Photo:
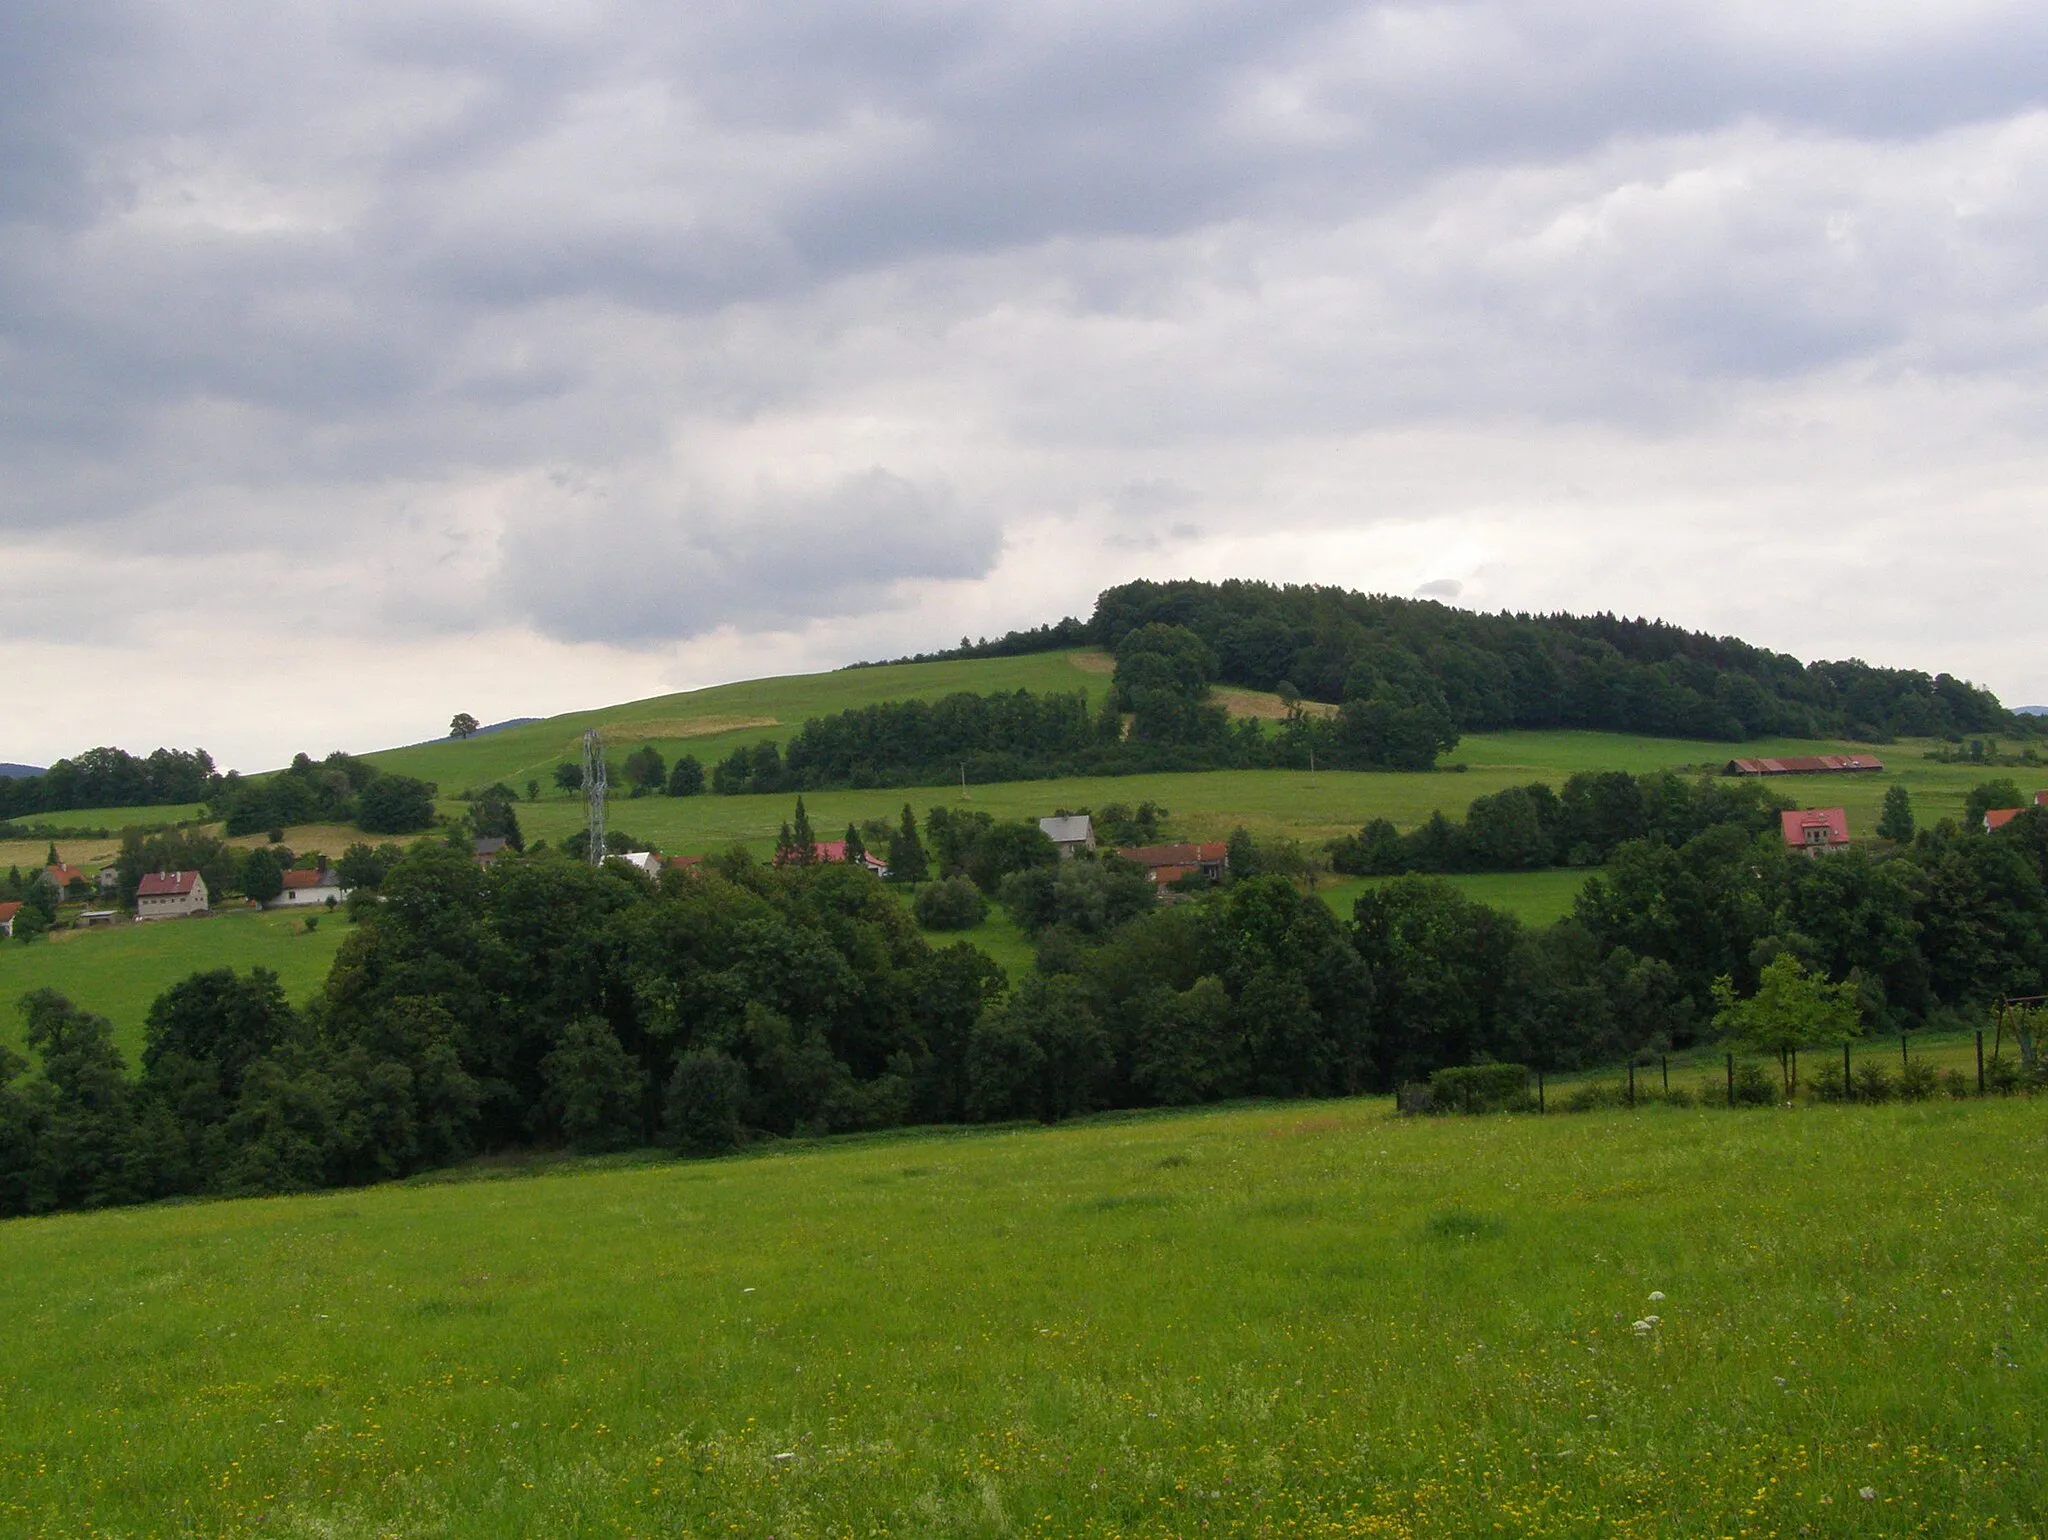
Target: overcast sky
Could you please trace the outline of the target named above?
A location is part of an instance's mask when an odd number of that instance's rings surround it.
[[[205,746],[242,768],[435,736],[458,709],[491,721],[904,652],[1078,612],[1107,584],[1137,576],[1259,577],[1444,597],[1471,607],[1649,613],[1796,653],[1958,671],[2022,705],[2047,700],[2048,9],[2035,0],[1472,0],[1468,3],[780,1],[482,0],[14,1],[0,19],[0,758],[39,762],[95,744]]]

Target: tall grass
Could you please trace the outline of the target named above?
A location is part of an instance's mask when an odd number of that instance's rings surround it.
[[[12,1222],[0,1234],[0,1527],[16,1533],[588,1535],[1714,1535],[2038,1533],[2048,1518],[2048,1239],[2042,1108],[2030,1103],[1399,1121],[1377,1102],[1245,1108],[966,1136],[902,1135],[714,1163],[597,1166],[535,1177]]]

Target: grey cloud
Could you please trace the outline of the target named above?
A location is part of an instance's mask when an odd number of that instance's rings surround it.
[[[493,584],[495,602],[555,638],[633,646],[735,626],[753,630],[797,629],[808,618],[859,614],[891,607],[902,584],[984,576],[996,558],[1000,535],[990,526],[966,516],[942,490],[926,489],[878,467],[813,494],[767,492],[732,507],[701,496],[681,509],[661,509],[640,497],[619,500],[602,488],[562,486],[560,500],[524,515],[507,530]]]

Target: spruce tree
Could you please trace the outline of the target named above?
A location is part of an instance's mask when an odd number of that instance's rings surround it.
[[[809,865],[814,863],[817,857],[815,836],[802,798],[799,796],[796,802],[793,833],[793,860],[800,865]]]
[[[888,858],[891,880],[913,884],[925,880],[929,872],[928,858],[918,830],[917,821],[910,806],[907,802],[903,809],[901,827],[890,840]]]
[[[845,841],[844,860],[850,864],[859,864],[863,862],[866,853],[863,839],[856,824],[850,822],[846,830]]]

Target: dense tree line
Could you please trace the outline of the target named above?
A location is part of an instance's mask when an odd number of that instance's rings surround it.
[[[759,866],[738,852],[654,881],[618,863],[597,870],[550,851],[479,866],[451,844],[347,853],[366,889],[350,905],[357,919],[319,999],[295,1011],[268,974],[201,973],[167,991],[151,1009],[139,1074],[127,1073],[104,1022],[43,991],[23,1002],[26,1040],[38,1066],[0,1053],[0,1213],[35,1212],[183,1193],[268,1191],[370,1181],[513,1146],[729,1148],[736,1140],[920,1122],[1063,1117],[1091,1109],[1386,1088],[1449,1066],[1493,1058],[1561,1069],[1698,1041],[1792,974],[1824,981],[1831,1008],[1864,1029],[1895,1030],[2048,989],[2048,810],[2030,810],[1992,835],[1946,822],[1900,846],[1813,858],[1787,850],[1739,809],[1730,820],[1622,839],[1564,921],[1536,930],[1430,876],[1402,875],[1362,895],[1348,923],[1294,881],[1255,875],[1164,905],[1141,874],[1112,859],[1059,861],[1035,829],[952,808],[896,831],[981,902],[992,893],[1036,940],[1038,965],[1014,984],[973,945],[929,946],[904,905],[858,866]]]
[[[1643,839],[1662,845],[1677,845],[1710,828],[1733,824],[1754,835],[1778,828],[1778,812],[1792,804],[1759,781],[1689,778],[1667,771],[1640,775],[1618,772],[1581,772],[1567,779],[1561,794],[1542,782],[1474,798],[1462,823],[1436,811],[1424,824],[1403,834],[1388,820],[1376,820],[1328,845],[1332,870],[1353,875],[1524,871],[1559,866],[1602,866],[1622,844]],[[1904,837],[1913,834],[1908,812]]]
[[[712,768],[711,787],[720,794],[941,784],[960,777],[976,783],[1071,776],[1253,768],[1429,768],[1458,738],[1449,714],[1420,674],[1397,670],[1366,677],[1333,719],[1295,707],[1273,727],[1257,719],[1232,720],[1210,697],[1220,669],[1214,651],[1187,628],[1154,623],[1119,638],[1114,674],[1100,708],[1091,712],[1085,693],[956,693],[934,701],[885,702],[808,720],[784,749],[770,741],[738,748]]]
[[[1857,660],[1814,663],[1657,621],[1598,615],[1483,614],[1439,604],[1307,584],[1133,582],[1102,592],[1089,622],[1067,621],[930,657],[992,656],[1041,650],[1037,638],[1059,637],[1047,645],[1118,648],[1125,637],[1151,624],[1185,627],[1212,649],[1224,682],[1335,703],[1374,697],[1443,710],[1453,731],[1572,727],[1733,741],[1766,735],[1841,736],[1876,742],[1895,736],[1951,737],[1992,732],[2039,736],[2048,722],[2007,712],[1990,692],[1946,674],[1877,668]]]
[[[302,752],[284,770],[255,781],[230,771],[211,800],[211,810],[223,819],[229,836],[279,830],[294,825],[319,822],[351,824],[369,833],[398,834],[419,832],[433,826],[435,785],[415,778],[387,773],[359,758],[335,751],[318,763]]]
[[[211,757],[203,748],[187,751],[160,748],[141,758],[118,748],[102,747],[57,762],[40,775],[0,779],[0,820],[73,810],[173,805],[203,801],[214,794],[222,782]]]

